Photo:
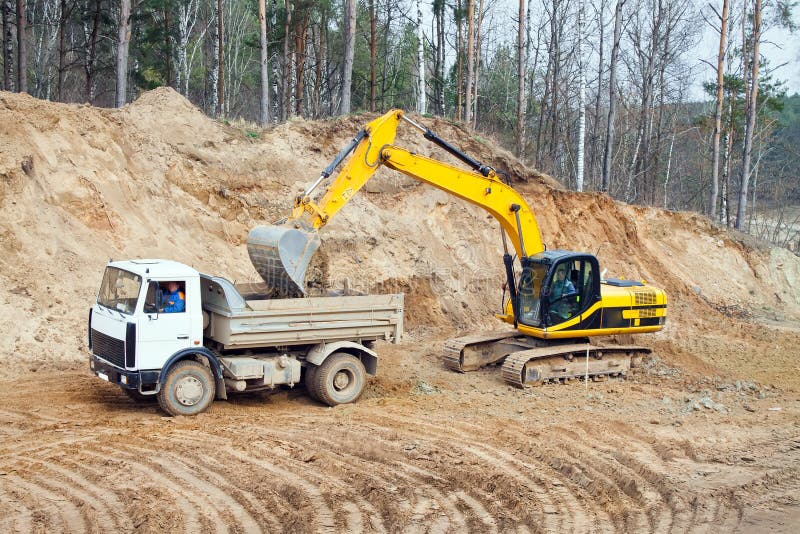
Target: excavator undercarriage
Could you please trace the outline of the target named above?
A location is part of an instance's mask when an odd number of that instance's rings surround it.
[[[625,377],[632,367],[639,365],[643,357],[651,352],[650,348],[632,345],[602,345],[589,343],[589,339],[568,339],[563,342],[539,339],[527,336],[521,336],[512,331],[504,330],[449,339],[445,345],[443,359],[446,368],[460,372],[466,372],[502,362],[502,376],[505,381],[518,387],[531,386],[557,382],[568,383],[581,379],[591,378],[595,382],[611,377]]]

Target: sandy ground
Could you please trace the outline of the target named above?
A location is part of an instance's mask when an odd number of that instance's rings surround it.
[[[116,388],[91,377],[87,371],[46,372],[3,383],[0,396],[0,531],[234,531],[581,532],[795,532],[800,518],[800,400],[796,395],[756,384],[687,377],[684,372],[660,363],[649,365],[627,380],[519,390],[504,385],[496,368],[461,376],[439,368],[438,355],[410,340],[401,346],[381,346],[382,370],[358,403],[333,409],[311,402],[301,389],[266,397],[251,395],[213,404],[210,411],[195,418],[166,418],[153,404],[135,405]]]
[[[312,277],[316,286],[406,292],[408,337],[401,345],[380,345],[380,369],[357,404],[329,409],[306,398],[302,387],[268,397],[248,396],[217,403],[197,418],[168,418],[152,405],[138,405],[90,374],[87,364],[86,317],[107,258],[166,257],[242,282],[255,279],[243,243],[249,227],[284,216],[293,194],[311,180],[366,119],[362,116],[322,122],[295,121],[264,131],[212,122],[174,92],[161,88],[118,111],[54,104],[0,91],[0,531],[344,531],[574,531],[673,532],[691,531],[796,532],[800,521],[800,257],[723,230],[698,215],[627,206],[604,196],[563,191],[554,180],[523,167],[504,151],[448,122],[420,119],[482,161],[507,169],[536,212],[547,246],[592,251],[612,275],[646,280],[668,291],[669,321],[663,332],[634,339],[653,348],[656,357],[627,380],[518,390],[504,384],[496,367],[465,375],[444,371],[439,357],[445,338],[494,327],[502,273],[498,227],[481,212],[432,189],[382,171],[326,229]],[[448,160],[411,133],[402,133],[397,143]]]

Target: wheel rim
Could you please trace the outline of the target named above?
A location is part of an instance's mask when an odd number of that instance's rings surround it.
[[[178,380],[176,384],[175,393],[176,398],[183,406],[193,406],[200,402],[204,394],[204,388],[202,382],[193,376],[185,376]]]
[[[354,376],[349,372],[345,370],[339,370],[335,375],[333,379],[333,384],[334,388],[338,391],[342,391],[348,388],[354,380]]]

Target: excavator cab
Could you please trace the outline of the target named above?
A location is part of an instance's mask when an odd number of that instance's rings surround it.
[[[526,326],[537,328],[549,328],[570,322],[569,328],[583,328],[592,315],[588,313],[594,304],[600,300],[598,261],[593,255],[568,251],[554,250],[536,254],[524,259],[518,286],[518,322]]]

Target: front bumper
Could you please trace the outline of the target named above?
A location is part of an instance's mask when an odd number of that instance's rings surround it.
[[[160,370],[153,370],[131,371],[120,368],[109,363],[92,354],[90,357],[90,369],[97,377],[126,389],[133,389],[143,392],[147,392],[156,391],[160,373]]]

